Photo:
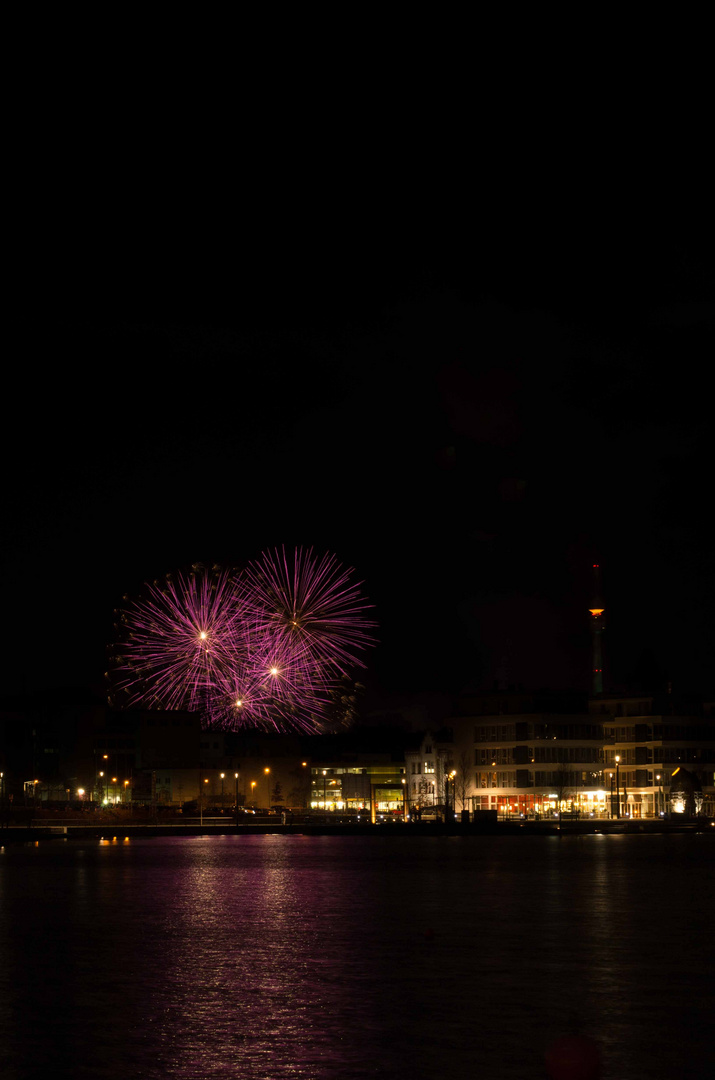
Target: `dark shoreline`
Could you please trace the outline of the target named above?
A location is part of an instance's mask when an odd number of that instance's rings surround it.
[[[374,825],[368,824],[317,824],[313,823],[236,825],[232,824],[130,824],[112,823],[85,825],[54,825],[6,826],[0,830],[0,844],[37,842],[41,840],[110,840],[141,837],[189,837],[227,835],[233,836],[270,834],[316,836],[448,836],[578,836],[598,834],[635,835],[715,832],[715,824],[711,819],[703,818],[693,821],[571,821],[567,823],[552,822],[512,821],[494,823],[445,825],[436,823]]]

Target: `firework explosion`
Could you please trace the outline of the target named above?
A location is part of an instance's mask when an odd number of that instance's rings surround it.
[[[367,603],[333,555],[318,556],[298,548],[291,558],[284,551],[264,554],[243,573],[195,566],[189,575],[178,574],[146,586],[144,595],[119,612],[119,644],[112,664],[115,686],[129,706],[199,711],[205,723],[229,730],[245,727],[313,732],[326,730],[340,712],[351,665],[365,666],[356,654],[373,641],[368,632],[375,624],[366,618]]]
[[[241,628],[247,619],[247,609],[237,577],[230,572],[195,565],[189,574],[167,575],[166,579],[146,586],[143,596],[118,613],[121,644],[114,663],[119,685],[131,704],[170,709],[203,710],[210,699],[217,684],[235,666],[240,655]]]
[[[255,622],[259,634],[276,641],[319,671],[347,673],[353,665],[365,666],[355,652],[364,648],[368,631],[374,624],[365,618],[366,601],[360,595],[358,586],[350,584],[349,574],[332,555],[317,556],[298,548],[290,559],[284,550],[264,553],[258,561],[249,566],[246,574],[255,611]]]

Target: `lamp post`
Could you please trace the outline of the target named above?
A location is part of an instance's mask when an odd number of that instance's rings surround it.
[[[223,814],[224,806],[224,783],[225,773],[221,771],[220,775],[221,781],[221,809]]]
[[[239,775],[238,772],[235,772],[235,809],[237,813],[238,807],[238,779]]]
[[[617,813],[616,815],[619,820],[621,816],[621,799],[620,794],[619,771],[620,756],[615,754],[616,772],[616,779]]]
[[[265,776],[266,774],[267,786],[267,808],[270,812],[270,805],[271,801],[270,796],[270,768],[265,766],[264,771]]]
[[[251,797],[252,805],[255,809],[255,793],[256,781],[251,781]]]
[[[327,770],[323,769],[322,771],[323,779],[323,786],[324,792],[323,790],[324,798],[323,807],[324,813],[327,809],[326,802],[326,780]]]

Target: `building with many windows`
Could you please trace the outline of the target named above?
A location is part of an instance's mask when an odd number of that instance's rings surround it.
[[[457,810],[497,810],[501,816],[549,816],[563,812],[589,816],[651,817],[677,808],[670,805],[671,776],[679,766],[695,772],[704,793],[703,812],[713,816],[715,800],[715,720],[712,706],[705,705],[699,714],[686,715],[666,710],[656,697],[608,697],[601,694],[587,702],[571,695],[496,693],[477,695],[462,703],[462,713],[449,721],[453,736],[452,762],[458,778],[455,782]]]
[[[666,694],[660,701],[656,695],[635,697],[600,697],[589,702],[591,715],[601,720],[604,734],[604,771],[609,789],[618,782],[616,805],[622,815],[636,818],[656,815],[678,809],[671,806],[671,784],[673,775],[682,769],[693,772],[699,779],[704,795],[703,813],[715,817],[715,708],[712,703],[704,704],[700,714],[681,714]]]

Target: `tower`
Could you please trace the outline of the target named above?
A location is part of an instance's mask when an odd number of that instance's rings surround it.
[[[605,628],[604,607],[601,593],[600,564],[593,564],[594,586],[593,605],[590,609],[592,638],[592,693],[595,695],[603,692],[603,656],[602,635]]]

